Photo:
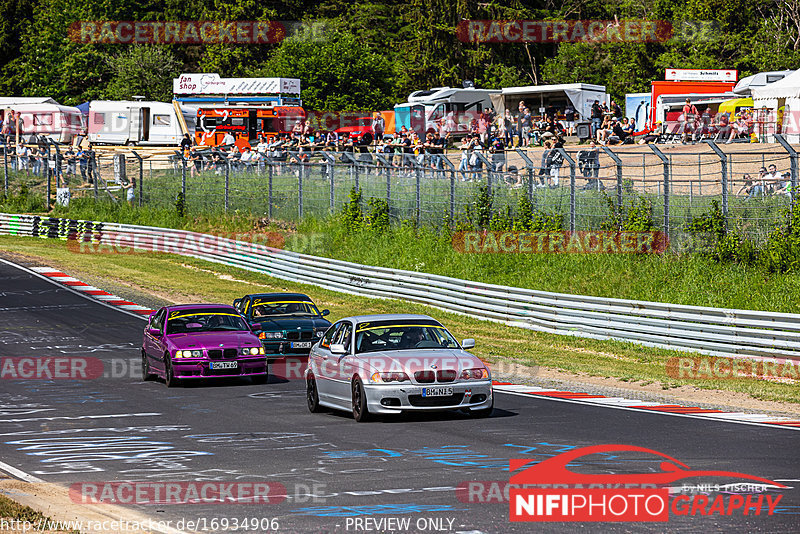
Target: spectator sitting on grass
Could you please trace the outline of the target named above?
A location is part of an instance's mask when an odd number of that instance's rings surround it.
[[[778,195],[782,195],[791,196],[792,189],[791,186],[791,175],[789,172],[785,172],[778,180],[775,186],[774,194]]]
[[[745,184],[737,191],[737,195],[748,194],[746,201],[757,196],[763,196],[764,192],[763,186],[761,184],[754,182],[754,181],[749,173],[745,173],[742,178]]]

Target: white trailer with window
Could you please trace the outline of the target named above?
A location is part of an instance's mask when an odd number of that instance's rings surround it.
[[[178,145],[186,132],[194,139],[197,108],[181,107],[176,103],[169,103],[150,101],[92,101],[89,106],[88,133],[89,141],[96,144],[161,145]]]
[[[45,99],[15,99],[0,99],[0,119],[4,120],[11,111],[18,117],[19,134],[24,142],[34,142],[36,137],[45,137],[56,143],[70,143],[77,137],[85,134],[86,124],[84,117],[78,108],[56,104],[52,99]],[[32,101],[38,101],[35,103],[27,103]],[[16,131],[11,133],[16,136]]]

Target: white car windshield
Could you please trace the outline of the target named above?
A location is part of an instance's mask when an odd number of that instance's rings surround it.
[[[357,353],[365,353],[391,350],[457,348],[458,344],[452,335],[442,326],[431,321],[401,322],[382,321],[378,323],[364,323],[357,325],[355,341]]]

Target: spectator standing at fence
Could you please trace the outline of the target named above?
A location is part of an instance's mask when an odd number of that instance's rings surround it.
[[[375,142],[382,141],[385,129],[385,120],[380,112],[375,112],[372,122],[372,127],[374,134]]]
[[[202,169],[202,159],[201,155],[197,151],[195,146],[191,146],[189,149],[189,153],[188,160],[190,167],[191,177],[194,178],[196,174],[200,173]]]
[[[17,154],[19,162],[19,170],[22,171],[23,170],[27,172],[29,170],[31,153],[30,149],[26,145],[21,143],[17,145]]]
[[[566,130],[567,135],[574,135],[575,123],[577,114],[574,108],[570,102],[565,109],[565,121],[564,126]]]
[[[564,148],[560,138],[557,137],[548,155],[547,165],[548,167],[548,184],[551,189],[559,186],[559,179],[560,169],[563,164],[564,159],[560,149]]]
[[[461,153],[458,170],[461,172],[462,181],[467,181],[467,177],[466,172],[470,170],[469,167],[469,162],[471,154],[471,135],[467,134],[462,141],[462,144],[458,148],[460,149]]]
[[[180,143],[180,148],[183,153],[187,153],[192,146],[193,144],[192,139],[191,139],[189,134],[185,133]]]
[[[76,176],[76,168],[75,166],[76,162],[75,157],[75,153],[72,146],[68,146],[63,156],[66,163],[66,169],[65,174],[69,176]]]
[[[515,121],[509,109],[506,109],[501,120],[503,131],[503,135],[504,143],[506,147],[513,147],[513,137],[515,132],[514,129]]]
[[[87,153],[83,147],[79,147],[78,151],[75,158],[78,164],[80,172],[82,182],[87,183],[88,158]]]
[[[604,114],[603,109],[600,104],[599,100],[595,100],[591,108],[591,112],[592,134],[593,137],[597,136],[598,132],[602,125],[604,118]]]
[[[523,111],[522,116],[521,122],[520,137],[522,146],[526,147],[530,147],[530,137],[532,125],[532,118],[531,114],[530,109],[526,107]]]
[[[497,174],[501,173],[506,163],[505,148],[502,138],[498,136],[493,138],[489,148],[489,152],[491,155],[492,160],[493,172]]]
[[[131,176],[130,180],[127,180],[123,183],[122,187],[126,194],[126,199],[129,204],[134,205],[135,200],[136,180],[134,176]]]

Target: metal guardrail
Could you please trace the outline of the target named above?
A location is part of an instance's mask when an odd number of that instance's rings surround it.
[[[153,227],[0,213],[0,234],[83,241],[114,247],[120,243],[173,243],[173,253],[266,274],[284,280],[315,285],[331,290],[369,297],[402,299],[477,318],[550,333],[599,339],[616,339],[655,347],[725,356],[756,356],[800,359],[800,314],[714,308],[555,293],[489,284],[429,274],[363,265],[303,254],[186,231]],[[214,246],[204,246],[211,240]]]

